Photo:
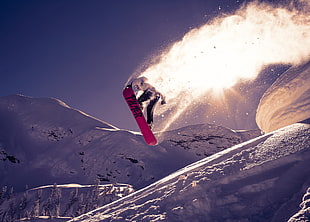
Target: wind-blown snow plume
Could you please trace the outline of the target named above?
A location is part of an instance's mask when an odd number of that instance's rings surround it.
[[[233,15],[226,15],[215,19],[209,23],[192,30],[184,36],[182,40],[175,42],[172,46],[159,56],[158,63],[152,64],[138,76],[146,76],[150,83],[166,96],[167,102],[166,106],[157,106],[156,111],[157,116],[165,116],[164,122],[157,126],[157,130],[166,130],[173,121],[180,117],[185,110],[195,104],[203,105],[207,102],[203,95],[209,92],[218,92],[231,87],[241,80],[251,80],[256,78],[265,65],[277,63],[296,65],[309,59],[310,53],[310,21],[309,13],[294,9],[287,9],[283,7],[276,7],[263,3],[252,2],[236,11]]]

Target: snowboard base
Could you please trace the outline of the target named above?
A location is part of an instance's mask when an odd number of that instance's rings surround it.
[[[148,125],[146,120],[144,116],[139,103],[131,86],[129,84],[123,91],[123,96],[127,103],[131,111],[144,138],[145,142],[149,145],[155,145],[158,143],[157,142],[156,138]]]

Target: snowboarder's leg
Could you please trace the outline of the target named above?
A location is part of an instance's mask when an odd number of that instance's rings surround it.
[[[141,109],[143,109],[143,105],[142,103],[150,99],[152,95],[152,93],[147,90],[145,91],[144,91],[140,97],[139,96],[138,101],[141,107]]]
[[[150,128],[152,128],[153,118],[153,113],[155,106],[155,105],[158,101],[160,98],[161,97],[157,96],[152,100],[151,100],[147,107],[147,122]]]

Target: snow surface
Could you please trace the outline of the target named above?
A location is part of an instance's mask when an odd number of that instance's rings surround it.
[[[71,221],[187,221],[287,221],[295,212],[302,195],[310,185],[310,170],[309,166],[310,154],[310,124],[297,123],[225,150],[190,165],[147,187],[114,202],[72,220]]]
[[[310,117],[310,60],[306,63],[296,67],[292,67],[279,77],[267,91],[266,91],[261,99],[257,109],[256,121],[260,129],[265,132],[269,132],[297,122],[305,120]]]

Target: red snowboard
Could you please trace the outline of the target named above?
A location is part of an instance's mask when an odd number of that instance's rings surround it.
[[[133,90],[131,86],[127,86],[123,91],[123,96],[125,99],[137,123],[144,138],[145,142],[149,145],[156,145],[157,143],[157,141],[153,133],[149,127],[144,116],[138,101]]]

